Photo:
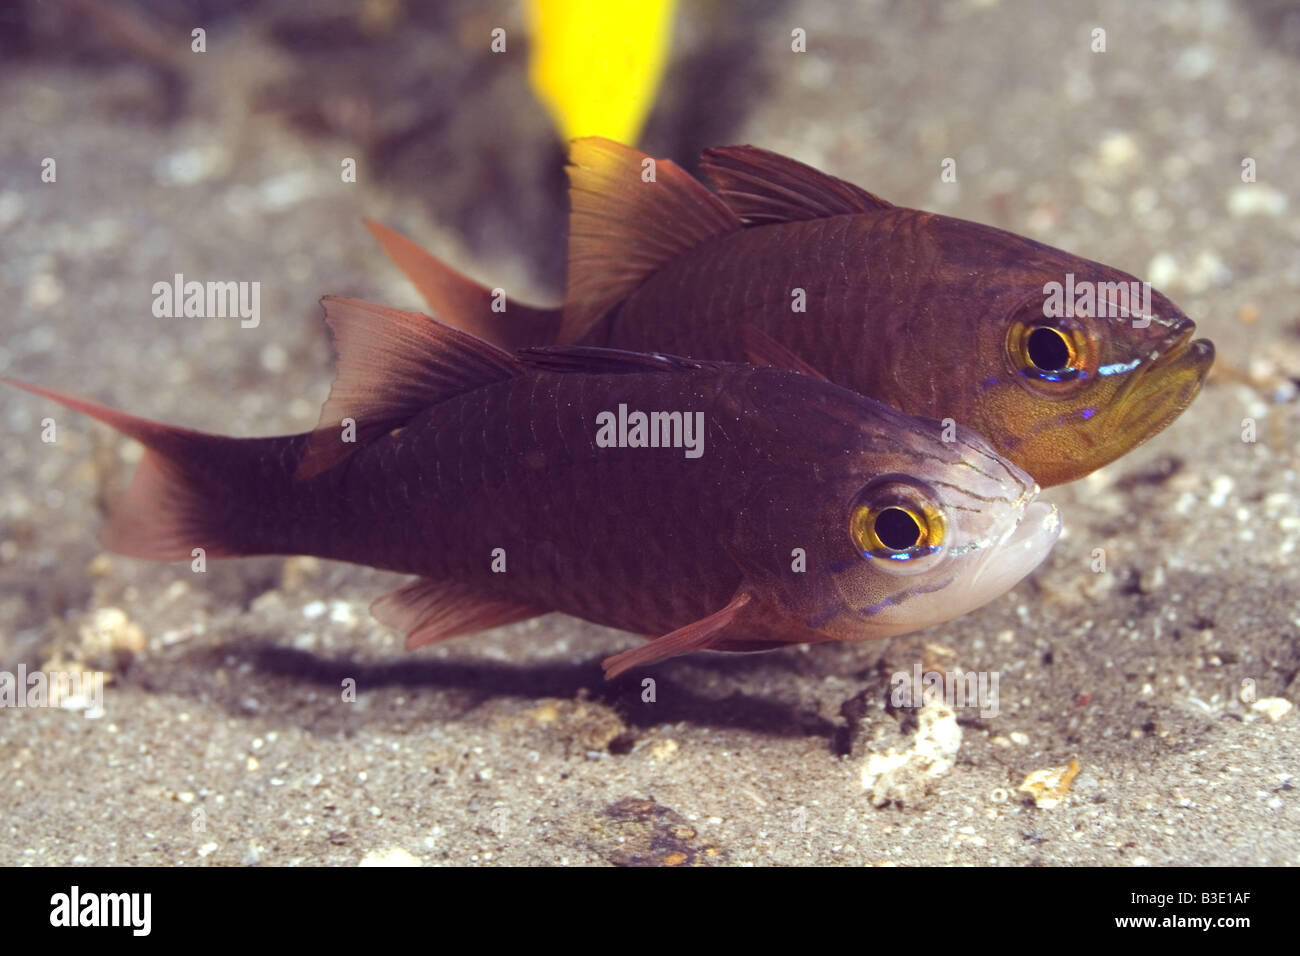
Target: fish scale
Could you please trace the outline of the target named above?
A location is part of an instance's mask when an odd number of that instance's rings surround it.
[[[410,423],[399,438],[384,438],[357,453],[343,487],[325,486],[321,493],[346,499],[358,488],[370,487],[390,457],[400,458],[426,488],[428,497],[413,510],[422,520],[425,559],[391,569],[433,577],[454,577],[521,600],[543,600],[558,594],[564,603],[595,619],[627,624],[616,604],[627,604],[631,596],[665,590],[653,582],[689,573],[707,581],[713,561],[698,556],[709,544],[708,537],[690,532],[699,523],[680,522],[671,504],[677,495],[716,504],[707,476],[713,469],[728,468],[734,450],[706,432],[706,456],[698,461],[686,460],[681,449],[604,449],[595,447],[595,414],[604,408],[593,405],[591,389],[601,390],[601,405],[621,402],[648,410],[701,409],[707,396],[673,387],[687,383],[651,381],[655,388],[633,388],[635,376],[612,376],[608,382],[553,374],[536,380],[515,379],[440,405]],[[483,482],[479,461],[523,462],[544,455],[544,466],[503,473],[504,482],[494,489]],[[591,583],[595,568],[622,584],[639,579],[641,588],[618,587],[618,601],[602,601]],[[540,540],[555,543],[565,557],[564,574],[546,563],[531,564],[529,554]],[[525,422],[509,422],[505,428],[490,428],[526,393],[535,413]],[[647,509],[629,512],[625,503],[635,484],[648,483]],[[490,569],[492,549],[505,547],[508,573],[495,575]],[[396,561],[382,553],[332,555],[371,564]],[[490,515],[518,514],[519,527],[504,533]],[[314,546],[309,537],[286,543],[293,551]],[[716,596],[705,587],[691,604],[706,604]],[[723,587],[729,597],[740,575],[732,571]],[[384,514],[361,516],[378,528],[388,520]],[[410,516],[410,504],[387,513]],[[661,504],[652,492],[671,493]],[[660,622],[650,618],[645,626],[654,629]],[[653,603],[635,610],[649,614]]]
[[[714,429],[707,433],[705,458],[686,461],[680,449],[597,449],[590,387],[601,389],[603,401],[706,407],[709,396],[696,388],[683,391],[676,377],[610,376],[611,382],[595,384],[579,376],[548,375],[537,381],[515,379],[439,405],[410,423],[399,436],[378,439],[329,472],[302,483],[291,479],[306,436],[261,439],[238,455],[203,456],[192,465],[208,491],[221,491],[220,523],[234,530],[231,544],[247,552],[314,554],[422,576],[459,578],[514,597],[543,599],[559,593],[566,605],[616,624],[627,623],[618,606],[628,604],[629,595],[655,593],[655,577],[667,581],[685,573],[705,582],[716,569],[717,548],[698,522],[686,521],[673,502],[690,499],[705,508],[719,506],[720,482],[709,477],[715,469],[734,470],[735,446]],[[546,457],[545,467],[509,474],[497,489],[485,485],[479,465],[485,458],[518,463],[537,451]],[[570,573],[556,574],[552,566],[528,564],[528,552],[537,539],[560,544]],[[522,392],[538,409],[553,408],[557,414],[492,429]],[[649,489],[668,493],[661,510],[625,508],[632,484],[649,480]],[[603,600],[589,584],[596,567],[621,579],[617,600]],[[703,608],[717,596],[705,587],[691,601],[669,601],[665,617],[680,617],[683,607]],[[501,513],[512,501],[525,522],[504,534],[487,516]],[[492,548],[505,546],[509,571],[502,576],[489,571]],[[660,625],[652,613],[666,602],[657,598],[635,608],[647,616],[646,629]],[[725,572],[726,597],[734,590],[739,573]],[[425,492],[413,500],[405,488],[413,483]],[[390,477],[399,473],[413,480],[395,484]],[[566,501],[563,509],[545,506],[550,501]],[[730,381],[719,381],[715,387],[737,387]]]
[[[661,270],[638,289],[611,315],[606,343],[618,342],[618,347],[650,351],[656,341],[670,340],[685,353],[704,359],[718,359],[738,352],[743,325],[754,325],[778,337],[799,354],[815,345],[820,352],[830,344],[830,359],[818,368],[829,377],[851,374],[852,355],[834,335],[843,325],[839,311],[849,299],[865,300],[872,284],[865,278],[857,278],[838,300],[812,283],[821,275],[828,239],[823,234],[835,221],[770,226],[765,234],[755,231],[731,235],[703,245],[692,254]],[[805,289],[807,312],[797,313],[791,309],[793,288]],[[745,283],[720,281],[719,276],[735,275],[742,265],[753,278]],[[832,241],[845,242],[845,230],[835,230],[841,233]]]

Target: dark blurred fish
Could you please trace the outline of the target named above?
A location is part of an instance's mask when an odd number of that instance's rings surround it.
[[[698,649],[755,650],[794,642],[859,641],[912,631],[960,615],[1003,593],[1044,559],[1060,531],[1054,507],[1036,501],[1034,481],[965,429],[943,441],[940,424],[912,418],[843,388],[791,370],[584,348],[536,349],[515,357],[419,314],[332,297],[324,302],[339,354],[337,377],[314,433],[247,439],[213,436],[133,417],[97,404],[20,382],[9,382],[106,422],[148,448],[131,485],[100,537],[111,551],[154,560],[191,560],[200,547],[210,559],[260,554],[307,554],[418,575],[418,580],[374,603],[375,617],[406,632],[411,647],[557,610],[624,630],[665,636],[606,661],[608,675]]]
[[[756,326],[834,381],[912,414],[957,421],[985,435],[997,450],[1046,486],[1077,479],[1124,454],[1168,425],[1195,397],[1214,358],[1211,342],[1191,339],[1196,326],[1170,300],[1126,273],[993,227],[893,205],[863,190],[779,155],[748,146],[705,150],[702,167],[719,192],[716,196],[674,164],[603,139],[582,139],[572,144],[568,286],[562,312],[491,300],[490,292],[448,268],[405,238],[372,222],[367,224],[441,318],[507,348],[557,342],[670,352],[705,359],[744,360],[744,327]]]

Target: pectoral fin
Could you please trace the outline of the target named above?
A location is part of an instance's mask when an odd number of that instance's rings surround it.
[[[548,613],[550,609],[496,598],[459,583],[419,578],[411,583],[376,600],[370,607],[372,615],[383,624],[406,633],[408,650],[454,637],[502,626]]]
[[[724,607],[718,611],[640,646],[606,659],[603,664],[606,679],[611,679],[636,666],[652,664],[674,657],[709,648],[726,637],[725,633],[737,616],[753,599],[747,591],[741,591]]]

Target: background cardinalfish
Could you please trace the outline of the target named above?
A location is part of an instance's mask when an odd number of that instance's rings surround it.
[[[507,348],[555,342],[671,352],[703,359],[744,360],[744,328],[757,327],[835,382],[915,415],[951,418],[985,435],[997,450],[1047,486],[1076,479],[1117,458],[1168,425],[1195,397],[1214,358],[1208,340],[1191,341],[1195,326],[1171,301],[1133,276],[996,228],[890,204],[853,185],[776,154],[746,146],[705,150],[702,167],[718,191],[716,196],[674,164],[600,138],[572,144],[569,257],[566,299],[561,310],[536,309],[510,301],[505,312],[492,312],[489,291],[453,271],[404,238],[374,223],[367,224],[441,318]],[[1062,302],[1065,287],[1078,294]]]
[[[945,443],[938,423],[915,419],[833,384],[787,369],[697,361],[594,349],[541,349],[515,357],[422,315],[333,297],[324,302],[339,354],[337,377],[314,433],[249,440],[214,436],[140,419],[78,398],[12,382],[112,425],[148,448],[131,486],[100,537],[107,549],[154,560],[188,560],[197,546],[213,558],[263,554],[307,554],[418,575],[418,580],[376,601],[371,611],[416,646],[558,610],[612,627],[663,637],[605,661],[607,675],[699,649],[756,650],[797,642],[859,641],[907,632],[956,617],[1000,595],[1040,563],[1060,533],[1056,510],[1035,499],[1034,481],[965,429]],[[674,447],[603,447],[596,442],[598,416],[618,406],[704,412],[703,456],[690,460]],[[354,419],[356,442],[343,442],[342,419]]]

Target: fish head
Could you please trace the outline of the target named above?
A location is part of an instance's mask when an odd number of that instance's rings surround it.
[[[1029,469],[1044,486],[1075,480],[1118,458],[1163,429],[1187,407],[1199,391],[1215,356],[1210,340],[1194,340],[1195,324],[1164,296],[1153,291],[1149,295],[1152,310],[1128,315],[1096,314],[1113,308],[1071,309],[1071,315],[1043,315],[1042,298],[1014,312],[1005,323],[1002,354],[1010,398],[997,409],[1004,425],[990,431],[1011,436],[1004,450],[1009,458]],[[1118,285],[1118,279],[1097,281],[1097,285]]]
[[[855,394],[852,407],[858,416],[850,435],[808,420],[805,434],[831,438],[834,454],[812,447],[815,440],[790,436],[786,468],[756,488],[743,509],[737,544],[748,552],[739,560],[749,582],[774,611],[830,640],[863,641],[910,632],[955,618],[1003,594],[1042,562],[1058,539],[1061,523],[1055,506],[1035,499],[1040,489],[1027,473],[998,455],[988,443],[969,429],[905,415]]]
[[[937,390],[941,398],[924,412],[939,417],[950,415],[989,437],[1000,453],[1029,472],[1044,487],[1075,480],[1116,459],[1165,428],[1190,404],[1201,388],[1215,355],[1212,342],[1194,338],[1196,325],[1166,296],[1128,273],[995,229],[963,222],[968,232],[975,229],[983,260],[965,259],[957,252],[943,271],[956,279],[954,293],[965,303],[978,302],[979,328],[954,359],[979,368],[976,407],[962,397],[955,381]]]

